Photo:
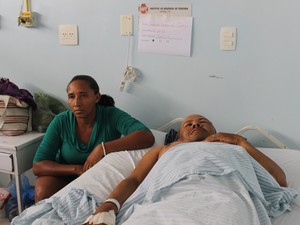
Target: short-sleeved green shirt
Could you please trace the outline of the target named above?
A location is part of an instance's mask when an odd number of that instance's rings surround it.
[[[82,143],[76,136],[76,119],[71,110],[68,110],[57,115],[50,124],[40,145],[37,151],[33,161],[34,162],[45,160],[50,160],[67,164],[84,164],[88,156],[99,143],[106,142],[119,138],[123,135],[127,135],[138,130],[149,130],[145,125],[125,112],[115,107],[107,106],[97,105],[96,112],[96,118],[90,139],[87,144]]]

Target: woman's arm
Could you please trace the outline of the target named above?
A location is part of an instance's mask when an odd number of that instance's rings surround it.
[[[103,143],[105,150],[103,150],[103,148],[102,144],[97,145],[90,155],[88,157],[85,164],[84,163],[84,168],[83,170],[85,171],[94,165],[104,157],[104,151],[107,155],[109,153],[121,151],[126,150],[134,150],[146,148],[152,146],[155,140],[153,135],[151,131],[143,130],[139,130],[117,139]]]
[[[35,175],[38,176],[62,176],[75,175],[80,176],[83,172],[83,166],[81,165],[74,165],[62,164],[49,160],[43,160],[33,164],[32,170]]]
[[[212,135],[205,139],[204,141],[213,142],[222,142],[230,144],[238,145],[242,147],[259,163],[273,176],[280,185],[286,187],[287,185],[286,177],[284,171],[275,162],[249,143],[246,139],[241,136],[236,134],[222,133],[219,133]]]
[[[107,142],[105,142],[105,146],[106,152],[107,154],[113,152],[121,151],[126,150],[135,150],[150,147],[153,145],[155,140],[153,135],[151,131],[141,130],[137,130],[139,131],[135,131],[132,133],[115,140]],[[99,145],[96,147],[103,148],[101,147],[103,146]]]
[[[107,142],[107,152],[110,152],[126,150],[133,150],[145,148],[150,147],[154,144],[155,139],[151,131],[141,122],[127,113],[123,111],[118,108],[111,109],[109,118],[110,118],[114,127],[117,131],[123,135],[123,137],[115,141]]]
[[[126,150],[135,150],[150,147],[154,144],[155,139],[151,131],[142,123],[124,111],[118,108],[114,107],[100,107],[97,113],[97,119],[102,120],[105,118],[106,122],[106,129],[110,129],[113,133],[118,134],[122,134],[122,137],[114,140],[110,139],[106,142],[102,144],[97,145],[87,159],[84,165],[84,170],[89,168],[101,160],[105,153],[107,154],[112,152],[116,152]]]

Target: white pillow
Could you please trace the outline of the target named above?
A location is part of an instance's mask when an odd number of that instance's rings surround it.
[[[167,133],[160,131],[151,129],[152,132],[155,138],[155,145],[154,143],[155,147],[157,145],[164,145],[165,139],[165,137]]]

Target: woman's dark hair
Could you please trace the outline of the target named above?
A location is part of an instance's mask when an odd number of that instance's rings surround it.
[[[100,93],[100,90],[98,85],[95,79],[88,75],[75,75],[71,80],[68,85],[74,81],[81,80],[86,81],[91,89],[93,89],[95,94]],[[111,96],[104,94],[102,96],[101,94],[100,102],[99,100],[98,104],[106,106],[115,106],[115,102],[113,98]]]
[[[115,106],[115,102],[113,98],[111,96],[104,94],[102,94],[99,102],[98,103],[98,104],[106,106]]]

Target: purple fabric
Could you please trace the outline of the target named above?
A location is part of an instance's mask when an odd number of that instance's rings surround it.
[[[28,90],[24,89],[19,89],[19,87],[8,79],[9,78],[1,78],[0,81],[0,94],[5,95],[9,95],[27,103],[35,110],[37,107],[32,95]]]

